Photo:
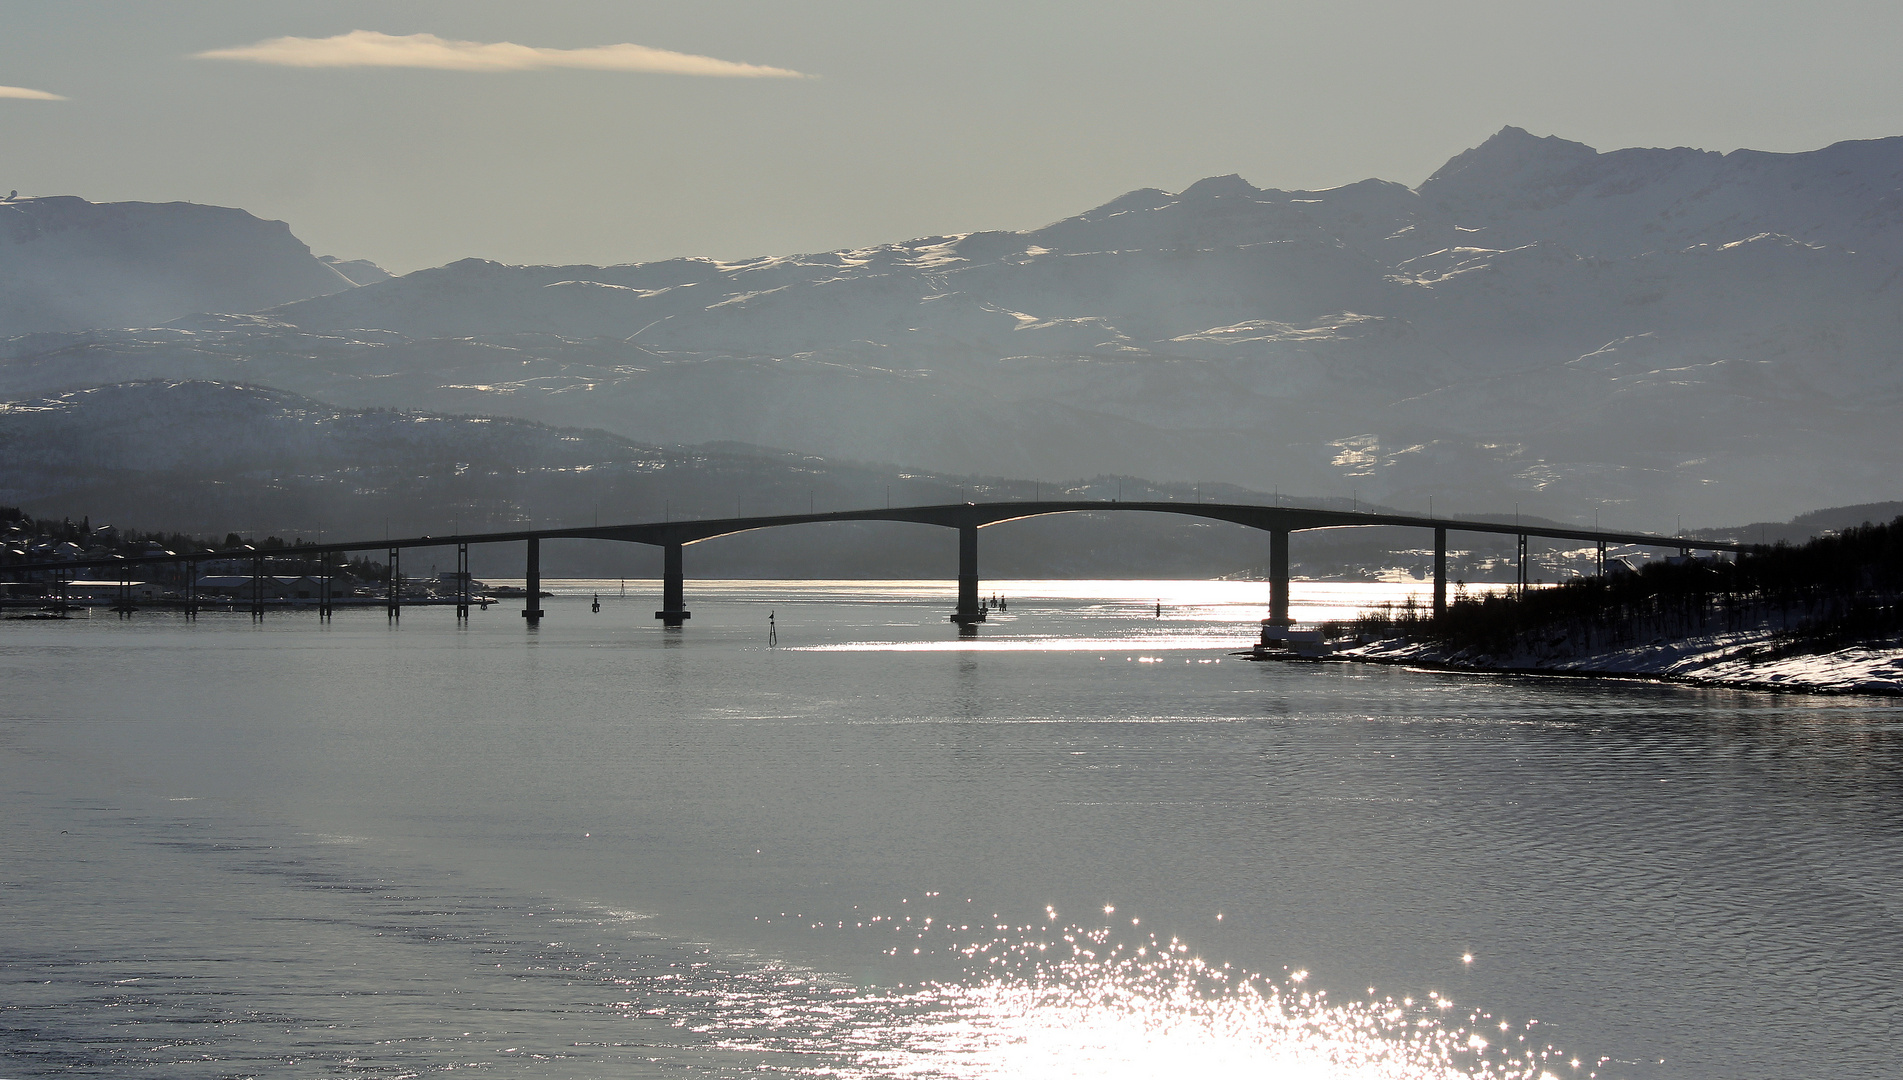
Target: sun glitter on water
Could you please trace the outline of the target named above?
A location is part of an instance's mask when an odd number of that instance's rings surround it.
[[[1025,1078],[1270,1077],[1294,1080],[1569,1080],[1597,1076],[1530,1038],[1529,1025],[1515,1026],[1483,1013],[1461,1011],[1439,995],[1334,1002],[1326,993],[1303,988],[1308,972],[1288,972],[1272,977],[1205,962],[1178,939],[1135,934],[1126,922],[1094,928],[925,923],[900,917],[886,926],[907,941],[887,951],[900,956],[938,937],[938,947],[963,954],[972,976],[889,992],[859,992],[825,1001],[785,1002],[773,1035],[757,1027],[742,1039],[722,1041],[728,1049],[819,1055],[849,1047],[837,1064],[809,1064],[798,1071],[828,1077]]]

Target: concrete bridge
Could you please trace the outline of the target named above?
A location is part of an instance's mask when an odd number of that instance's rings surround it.
[[[664,549],[663,598],[655,617],[670,627],[680,627],[691,615],[685,604],[684,548],[698,542],[749,531],[808,524],[873,521],[906,522],[959,530],[958,599],[951,620],[963,624],[983,621],[978,560],[978,530],[1012,521],[1055,514],[1125,512],[1160,513],[1229,522],[1269,533],[1272,625],[1289,625],[1288,542],[1294,531],[1395,525],[1432,531],[1434,543],[1433,610],[1438,616],[1447,604],[1446,552],[1448,532],[1517,536],[1520,587],[1527,585],[1527,542],[1530,537],[1598,543],[1598,569],[1603,573],[1607,543],[1679,550],[1746,552],[1759,546],[1636,533],[1408,515],[1200,502],[1009,501],[548,529],[300,545],[266,552],[250,548],[172,555],[18,564],[0,567],[0,574],[106,568],[119,569],[123,581],[137,565],[190,563],[194,582],[199,561],[253,561],[253,612],[262,615],[265,558],[289,556],[319,559],[324,590],[318,601],[322,615],[329,615],[329,556],[354,552],[386,551],[389,570],[388,608],[393,616],[400,610],[398,561],[406,549],[456,547],[461,587],[458,616],[468,614],[468,548],[473,544],[526,542],[526,603],[522,614],[532,626],[544,616],[539,604],[541,540],[592,539],[644,544]],[[188,611],[195,609],[195,595],[187,600]]]

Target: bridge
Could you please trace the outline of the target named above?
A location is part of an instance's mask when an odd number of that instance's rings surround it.
[[[1384,526],[1419,528],[1433,533],[1433,611],[1438,616],[1447,608],[1447,537],[1450,532],[1516,536],[1520,587],[1527,586],[1527,544],[1530,537],[1597,543],[1599,573],[1604,573],[1606,545],[1617,544],[1674,550],[1748,552],[1761,546],[1628,532],[1383,513],[1178,501],[1129,502],[1117,501],[1006,501],[566,528],[536,529],[299,545],[266,552],[250,547],[194,553],[22,563],[0,566],[0,575],[112,568],[128,583],[132,568],[153,564],[186,564],[191,585],[186,611],[196,611],[197,562],[250,560],[253,568],[253,614],[262,616],[264,568],[266,557],[317,557],[320,567],[319,614],[330,615],[330,556],[369,551],[387,552],[387,605],[392,616],[400,612],[398,564],[403,550],[455,547],[458,557],[458,617],[466,617],[470,606],[468,549],[473,544],[526,543],[526,603],[521,615],[533,626],[545,615],[540,606],[540,542],[555,539],[609,540],[647,545],[663,549],[662,609],[654,614],[666,627],[679,627],[692,616],[685,599],[684,548],[706,540],[751,531],[810,524],[875,521],[912,523],[959,530],[958,596],[951,620],[965,625],[985,620],[979,589],[978,530],[1013,521],[1058,514],[1122,512],[1160,513],[1228,522],[1269,533],[1271,625],[1289,626],[1289,536],[1297,531]]]

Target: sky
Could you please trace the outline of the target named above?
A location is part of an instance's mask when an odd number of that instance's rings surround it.
[[[1204,176],[1238,173],[1260,187],[1323,188],[1375,177],[1417,185],[1450,157],[1509,124],[1606,148],[1656,146],[1803,151],[1843,140],[1903,135],[1903,4],[1853,2],[1511,2],[1014,0],[341,0],[0,0],[0,193],[223,204],[284,221],[318,253],[373,260],[398,273],[472,256],[514,263],[622,263],[690,255],[728,259],[816,251],[979,229],[1032,229],[1144,186],[1178,191]]]

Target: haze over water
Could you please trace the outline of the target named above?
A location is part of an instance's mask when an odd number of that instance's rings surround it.
[[[1892,1075],[1903,1025],[1903,709],[1885,700],[1743,694],[1631,683],[1460,677],[1390,668],[1249,663],[1227,654],[1253,638],[1267,586],[1208,582],[986,582],[1011,608],[961,641],[944,586],[880,582],[690,583],[685,631],[659,630],[653,583],[563,583],[534,632],[507,601],[456,629],[449,610],[342,611],[328,628],[306,614],[109,617],[0,625],[0,762],[7,829],[0,882],[0,1075],[420,1076],[472,1067],[507,1077],[806,1076],[1833,1077]],[[1297,585],[1297,617],[1346,613],[1400,595],[1393,587]]]

